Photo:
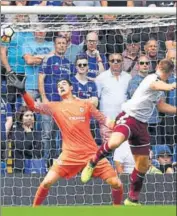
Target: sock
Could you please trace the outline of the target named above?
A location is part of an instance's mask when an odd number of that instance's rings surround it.
[[[95,156],[90,162],[91,166],[94,167],[95,167],[99,160],[100,160],[109,155],[112,150],[112,148],[111,150],[108,146],[108,143],[104,143],[106,144],[101,145],[97,152]]]
[[[142,188],[145,175],[144,173],[141,173],[134,168],[134,169],[130,177],[130,183],[131,181],[130,188],[129,197],[131,201],[138,201],[139,199],[139,195]]]
[[[45,199],[48,194],[49,190],[49,188],[44,188],[44,187],[40,185],[36,193],[33,203],[33,207],[41,205],[42,203]]]
[[[112,189],[112,194],[113,204],[116,205],[121,205],[121,204],[123,197],[123,187],[121,184],[121,187],[117,189]]]

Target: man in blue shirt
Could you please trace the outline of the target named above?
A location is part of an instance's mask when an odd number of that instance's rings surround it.
[[[89,32],[86,37],[86,41],[87,49],[85,53],[86,54],[88,59],[89,69],[87,76],[92,79],[96,78],[99,74],[107,70],[108,68],[108,64],[106,56],[102,54],[101,55],[97,49],[98,40],[98,36],[96,32]]]
[[[44,59],[42,64],[39,70],[39,90],[42,100],[43,104],[49,101],[59,101],[61,100],[59,95],[58,94],[57,85],[57,81],[61,79],[61,78],[70,79],[75,71],[74,67],[70,64],[69,60],[64,57],[67,47],[67,40],[65,37],[61,36],[57,36],[54,41],[54,54],[49,56]],[[58,129],[51,117],[47,115],[42,115],[42,124],[43,130],[42,139],[44,150],[44,157],[47,163],[49,158],[54,158],[58,156],[58,155],[56,151],[56,132]],[[51,153],[50,151],[53,147],[53,152]],[[59,136],[60,141],[61,141],[61,137]],[[52,165],[50,163],[50,161],[48,165]]]
[[[61,2],[59,1],[28,1],[28,6],[40,5],[41,6],[60,6],[61,4]]]
[[[28,32],[16,32],[13,36],[11,41],[8,43],[2,43],[1,46],[1,58],[2,64],[6,70],[7,73],[12,71],[19,75],[18,77],[21,81],[24,77],[25,73],[25,62],[23,58],[21,57],[23,56],[22,51],[22,46],[32,39],[33,39],[34,35],[32,33]],[[7,94],[8,102],[12,105],[12,109],[14,113],[15,112],[16,94],[16,90],[15,88],[11,86],[7,86],[7,90],[8,96]]]
[[[54,50],[54,47],[53,42],[49,42],[45,40],[46,32],[34,32],[34,39],[24,44],[23,45],[23,59],[24,57],[26,63],[25,67],[26,83],[25,89],[28,91],[35,100],[40,97],[39,93],[38,88],[38,82],[39,68],[43,60],[50,52]],[[42,29],[46,26],[43,25],[39,27]]]
[[[6,155],[5,152],[6,146],[7,136],[12,126],[13,121],[12,118],[12,112],[10,104],[6,103],[5,100],[4,101],[1,97],[1,160],[5,160],[6,159]]]
[[[165,135],[166,133],[165,140],[166,138],[165,143],[167,143],[169,145],[173,145],[177,143],[177,136],[176,132],[177,128],[177,116],[175,115],[167,115],[166,113],[164,121],[165,120],[164,124],[165,128]],[[168,84],[169,83],[177,82],[176,73],[176,49],[171,49],[167,52],[166,56],[169,60],[173,61],[174,65],[174,73],[172,73],[168,80]],[[166,100],[168,104],[175,106],[177,105],[176,90],[172,90],[167,93],[167,97]]]
[[[98,105],[98,101],[97,88],[95,82],[92,81],[87,78],[88,68],[88,63],[87,56],[79,55],[81,56],[77,56],[76,63],[76,68],[77,72],[75,76],[71,79],[71,81],[73,85],[73,95],[77,96],[79,98],[84,99],[88,99],[96,108]],[[90,123],[91,131],[93,136],[95,140],[98,145],[101,145],[101,137],[100,135],[98,122],[94,119],[92,119]]]
[[[77,32],[72,32],[71,33],[69,25],[65,24],[66,25],[62,25],[60,28],[61,30],[56,34],[66,37],[67,41],[67,49],[65,55],[65,56],[71,63],[75,63],[77,55],[83,51],[84,42],[82,42],[79,44],[75,44],[72,42],[72,38],[74,35],[72,34]],[[81,34],[81,32],[79,32],[77,33]]]

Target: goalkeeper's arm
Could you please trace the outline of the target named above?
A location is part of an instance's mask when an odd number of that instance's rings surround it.
[[[96,108],[94,105],[89,102],[91,116],[98,120],[99,123],[104,125],[110,129],[112,130],[115,124],[115,121],[112,120],[108,118],[102,113],[97,109]]]
[[[9,85],[16,87],[22,95],[24,99],[25,102],[29,108],[31,110],[35,112],[37,112],[48,115],[51,115],[50,102],[46,103],[47,104],[42,103],[38,103],[34,101],[32,97],[25,91],[25,83],[26,77],[22,80],[24,81],[20,81],[15,74],[12,73],[8,75]]]

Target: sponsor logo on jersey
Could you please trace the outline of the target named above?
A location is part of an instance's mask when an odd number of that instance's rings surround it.
[[[80,112],[83,113],[84,112],[84,108],[82,107],[80,107]]]

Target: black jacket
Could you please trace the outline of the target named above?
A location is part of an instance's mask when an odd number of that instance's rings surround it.
[[[24,166],[24,159],[28,159],[41,158],[42,156],[42,151],[41,136],[41,132],[37,131],[28,132],[24,132],[24,130],[22,126],[21,125],[17,125],[15,129],[12,132],[12,142],[14,161],[14,170],[18,172],[23,172]]]

